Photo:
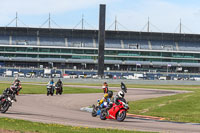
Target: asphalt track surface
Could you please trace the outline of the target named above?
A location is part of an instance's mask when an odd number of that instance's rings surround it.
[[[168,133],[200,133],[200,125],[180,123],[175,123],[162,121],[148,120],[140,119],[132,117],[127,117],[124,122],[118,122],[115,120],[107,120],[103,121],[98,117],[91,117],[90,113],[80,110],[80,108],[89,106],[97,102],[97,99],[102,97],[102,94],[96,93],[94,94],[66,94],[59,96],[47,96],[43,94],[39,95],[23,95],[17,96],[17,102],[10,108],[6,114],[0,114],[0,116],[4,117],[15,118],[33,121],[39,122],[50,123],[65,124],[63,125],[82,126],[89,127],[106,128],[121,129],[141,131],[152,131]],[[125,97],[127,101],[131,101],[164,96],[177,94],[178,93],[186,93],[183,91],[159,90],[153,89],[145,89],[129,88],[127,93]],[[117,87],[116,90],[120,90]]]

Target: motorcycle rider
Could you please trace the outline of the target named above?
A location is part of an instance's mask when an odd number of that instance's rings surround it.
[[[104,82],[102,88],[104,92],[105,93],[103,94],[108,93],[108,86],[107,82]]]
[[[23,88],[20,87],[21,83],[20,80],[16,77],[13,83],[10,87],[15,90],[16,90],[18,96],[20,90]]]
[[[52,78],[48,83],[48,85],[52,85],[53,87],[54,83],[53,79]]]
[[[93,109],[92,116],[95,117],[99,114],[100,114],[101,109],[103,108],[107,108],[107,107],[109,104],[113,95],[113,92],[112,91],[108,91],[108,93],[104,94],[103,98],[97,103],[97,106],[93,105]],[[107,104],[104,103],[107,102]]]
[[[56,84],[59,88],[60,87],[62,93],[63,91],[63,84],[61,80],[59,79]]]
[[[53,79],[51,79],[48,83],[47,85],[52,87],[52,90],[54,90],[54,84],[55,86]]]
[[[126,102],[125,98],[124,100],[125,92],[123,91],[119,91],[116,96],[112,99],[108,106],[106,110],[108,111],[108,110],[112,108],[114,102],[117,106],[118,105],[120,104],[120,101],[127,103]]]
[[[113,92],[112,91],[108,91],[108,93],[104,94],[103,98],[100,100],[98,104],[100,105],[98,106],[100,106],[103,107],[101,106],[103,102],[107,102],[109,104],[111,101],[112,95],[113,97]]]
[[[119,101],[125,102],[126,104],[126,100],[124,99],[125,93],[124,91],[119,91],[117,95],[114,97],[113,102],[114,103],[118,105],[120,104]]]
[[[20,80],[16,77],[13,83],[14,84],[19,83],[20,85]]]

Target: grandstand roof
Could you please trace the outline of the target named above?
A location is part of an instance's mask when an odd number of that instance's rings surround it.
[[[0,27],[0,35],[20,35],[35,36],[39,36],[58,37],[72,37],[77,38],[75,37],[90,38],[98,38],[98,30],[75,29],[65,29],[45,28],[39,28],[21,27]],[[191,41],[200,42],[200,34],[188,34],[170,33],[152,32],[148,32],[128,31],[106,31],[106,39],[129,39],[148,40],[161,40],[180,41]]]

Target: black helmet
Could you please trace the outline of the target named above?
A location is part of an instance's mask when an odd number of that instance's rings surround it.
[[[113,95],[113,91],[108,91],[108,96],[110,99]]]

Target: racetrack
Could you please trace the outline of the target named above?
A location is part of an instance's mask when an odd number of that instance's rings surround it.
[[[91,117],[91,114],[87,112],[81,111],[80,108],[88,106],[96,103],[97,99],[101,98],[102,94],[97,93],[95,94],[67,94],[59,96],[53,96],[46,97],[48,96],[42,94],[40,95],[23,95],[17,96],[17,102],[13,104],[13,107],[9,109],[6,114],[0,114],[0,116],[12,118],[16,118],[33,121],[51,123],[55,123],[68,125],[79,126],[93,127],[106,128],[112,128],[132,130],[147,131],[169,132],[184,133],[196,133],[200,131],[200,125],[177,123],[168,122],[160,121],[148,120],[133,118],[126,118],[124,122],[118,122],[114,120],[109,120],[103,121],[98,118]],[[127,93],[125,97],[127,101],[131,101],[157,97],[176,94],[177,93],[184,93],[185,91],[160,90],[152,89],[139,89],[129,88]],[[119,88],[115,89],[119,91]]]

